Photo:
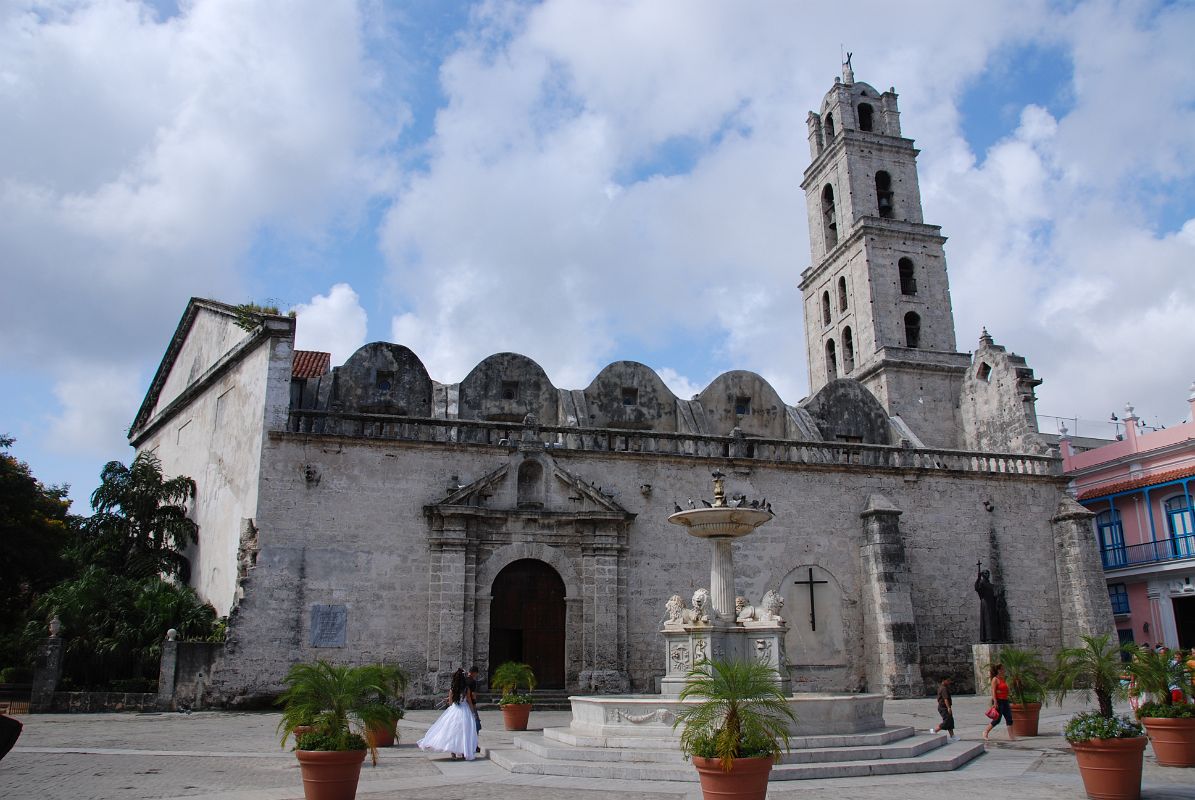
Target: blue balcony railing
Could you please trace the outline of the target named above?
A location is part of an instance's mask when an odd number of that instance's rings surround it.
[[[1101,550],[1102,563],[1105,569],[1114,569],[1144,564],[1163,562],[1191,558],[1195,558],[1195,535],[1188,534],[1176,537],[1132,545],[1106,547]]]

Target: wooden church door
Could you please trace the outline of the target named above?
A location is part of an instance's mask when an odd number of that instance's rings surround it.
[[[490,672],[506,661],[520,661],[529,664],[534,670],[540,689],[565,689],[565,585],[558,573],[545,562],[524,558],[507,565],[493,581],[490,617]]]

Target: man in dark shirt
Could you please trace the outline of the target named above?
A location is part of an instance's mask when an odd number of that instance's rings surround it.
[[[960,739],[954,734],[955,722],[952,707],[952,697],[950,689],[951,679],[947,677],[942,679],[937,695],[938,712],[941,718],[940,725],[930,728],[930,733],[935,734],[943,731],[947,732],[949,741],[954,742]]]
[[[480,733],[482,727],[477,707],[478,678],[479,672],[478,667],[475,665],[469,668],[466,678],[466,686],[468,701],[473,714],[477,731]],[[476,752],[480,752],[479,744]]]

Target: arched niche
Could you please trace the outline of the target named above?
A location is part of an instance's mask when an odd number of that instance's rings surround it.
[[[672,432],[677,431],[677,398],[653,369],[641,363],[632,361],[619,361],[606,366],[583,392],[590,419],[578,422],[584,427],[615,428]]]
[[[461,383],[459,389],[458,414],[460,419],[486,420],[521,423],[528,414],[534,414],[540,424],[551,425],[558,424],[558,393],[542,368],[533,360],[520,354],[508,353],[493,354],[478,364]]]
[[[823,566],[806,563],[795,568],[785,575],[780,584],[780,593],[785,600],[783,614],[788,626],[784,642],[790,668],[846,666],[849,656],[846,638],[845,607],[841,583],[835,575]]]
[[[331,401],[337,409],[347,412],[376,413],[420,417],[432,417],[432,381],[422,361],[408,347],[388,342],[374,342],[361,347],[336,371]]]
[[[545,468],[536,458],[526,458],[518,466],[516,476],[517,507],[521,509],[530,509],[543,508],[545,504]]]

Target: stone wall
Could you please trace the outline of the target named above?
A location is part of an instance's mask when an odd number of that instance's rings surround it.
[[[499,489],[476,512],[501,521],[458,534],[482,539],[472,549],[478,563],[448,570],[433,561],[433,528],[423,510],[462,486],[484,478],[520,456],[512,446],[442,444],[273,433],[264,458],[258,527],[261,550],[231,631],[215,692],[228,701],[277,690],[290,663],[320,656],[342,661],[399,663],[418,679],[413,693],[432,692],[435,675],[447,664],[484,663],[486,585],[467,585],[466,575],[493,576],[485,561],[507,545],[551,547],[552,557],[581,577],[583,599],[602,589],[617,593],[621,602],[603,618],[578,618],[568,632],[577,641],[625,641],[625,671],[632,689],[651,692],[664,669],[660,624],[668,596],[708,585],[709,555],[706,545],[665,522],[675,504],[709,495],[709,472],[717,466],[727,473],[727,492],[767,498],[778,516],[735,548],[739,593],[756,603],[768,588],[779,588],[792,609],[789,654],[797,687],[859,690],[868,687],[862,575],[863,513],[872,494],[881,493],[898,506],[923,680],[928,688],[946,673],[969,685],[970,649],[978,634],[978,601],[971,588],[976,558],[987,559],[993,535],[1001,546],[1014,639],[1051,655],[1063,642],[1058,593],[1041,590],[1059,584],[1050,519],[1059,503],[1061,482],[1053,476],[964,472],[937,469],[795,464],[654,454],[546,450],[545,457],[631,514],[617,587],[586,571],[582,541],[570,530],[545,529]],[[802,659],[800,636],[817,650],[804,625],[800,594],[808,588],[784,583],[807,577],[803,567],[815,567],[822,607],[838,614],[837,651],[813,664]],[[340,609],[343,641],[313,638],[313,606]],[[460,597],[459,609],[440,607],[433,625],[431,598],[445,583]],[[440,619],[445,612],[458,619],[460,645],[445,651]],[[305,467],[320,476],[315,483],[304,478]],[[563,484],[559,502],[573,502]]]
[[[1007,452],[1046,453],[1050,448],[1040,436],[1037,425],[1035,388],[1041,383],[1023,358],[995,344],[985,328],[973,355],[971,367],[964,376],[960,401],[960,411],[965,448]]]
[[[180,356],[170,366],[165,386],[178,387],[178,374],[184,374],[188,381],[168,408],[160,408],[145,424],[132,432],[132,441],[138,452],[153,451],[161,461],[164,476],[188,475],[196,481],[197,494],[192,513],[200,531],[201,545],[183,552],[191,561],[193,587],[223,615],[228,614],[236,599],[237,555],[245,520],[255,517],[262,442],[265,430],[285,427],[289,404],[288,388],[293,347],[293,321],[278,319],[278,330],[255,337],[243,337],[231,314],[200,307],[193,326],[186,333]],[[230,343],[243,349],[222,353],[216,351]],[[193,365],[207,366],[197,374]],[[185,357],[194,350],[194,359]]]

